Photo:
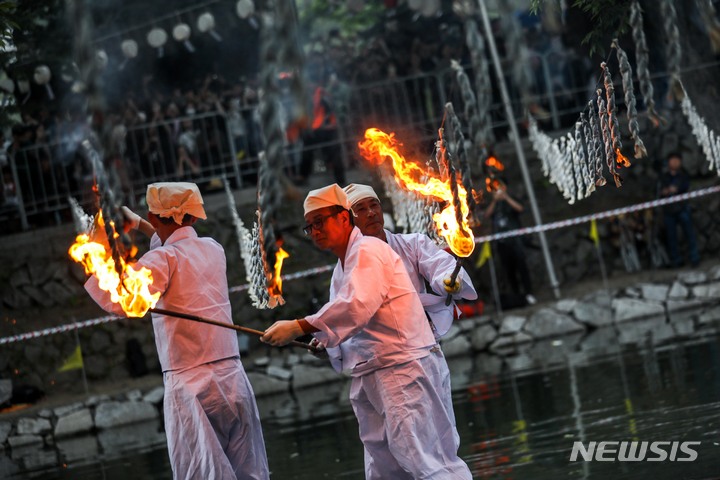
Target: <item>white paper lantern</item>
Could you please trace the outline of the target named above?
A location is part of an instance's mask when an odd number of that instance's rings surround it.
[[[200,32],[205,33],[215,28],[215,20],[213,15],[209,12],[205,12],[198,17],[197,23],[197,27]]]
[[[154,48],[160,48],[164,46],[167,40],[168,36],[164,29],[156,27],[148,32],[147,37],[147,41],[150,46]]]
[[[222,37],[215,31],[215,20],[213,15],[209,12],[205,12],[198,17],[197,23],[197,27],[199,31],[203,33],[207,33],[213,37],[217,42],[222,41]]]
[[[157,54],[158,58],[163,57],[164,53],[164,46],[167,41],[168,36],[164,29],[156,27],[148,32],[147,36],[147,40],[149,45],[157,50]]]
[[[183,23],[178,23],[173,29],[173,36],[176,41],[183,43],[187,50],[192,53],[195,52],[195,49],[189,40],[191,32],[191,28],[187,24]]]
[[[252,0],[238,0],[236,7],[236,11],[238,16],[243,19],[246,19],[254,14],[255,8],[254,4]]]
[[[35,68],[33,79],[39,85],[44,85],[48,83],[52,77],[50,69],[45,65],[40,65]]]
[[[35,70],[33,77],[34,81],[39,85],[44,85],[49,99],[54,101],[54,93],[49,82],[52,77],[51,71],[48,66],[44,65],[38,65]]]
[[[173,29],[173,36],[175,40],[179,42],[183,42],[189,39],[191,32],[190,26],[184,23],[178,23]]]
[[[96,63],[96,67],[100,70],[104,70],[107,66],[108,62],[108,58],[107,54],[103,49],[96,51],[96,55],[95,59]]]
[[[423,5],[424,4],[424,0],[408,0],[408,5],[409,9],[416,11],[420,9]]]
[[[126,39],[121,44],[121,49],[123,54],[127,59],[131,59],[136,57],[138,53],[138,45],[136,41],[131,39]]]

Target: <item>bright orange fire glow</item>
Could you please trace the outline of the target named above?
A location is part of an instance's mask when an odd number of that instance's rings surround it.
[[[485,164],[486,166],[494,168],[499,171],[504,171],[505,168],[503,163],[493,156],[491,156],[486,159]]]
[[[153,283],[152,272],[143,266],[137,271],[121,258],[123,275],[122,283],[115,268],[115,263],[109,250],[105,244],[94,241],[86,234],[79,234],[68,252],[75,261],[83,265],[86,273],[93,275],[98,279],[99,288],[111,294],[111,301],[120,305],[125,313],[130,317],[143,317],[149,309],[155,306],[160,296],[159,292],[151,294],[148,287]],[[96,229],[104,232],[104,223],[99,213]],[[118,234],[114,231],[114,235],[117,239]]]
[[[616,163],[622,166],[623,167],[629,167],[631,166],[631,162],[623,155],[619,149],[615,149],[616,157]]]
[[[443,180],[436,176],[428,177],[428,173],[416,163],[405,159],[398,149],[401,145],[396,140],[393,133],[388,134],[375,128],[371,128],[365,131],[365,140],[359,144],[360,151],[364,158],[375,165],[381,165],[387,157],[391,158],[396,183],[402,188],[426,197],[431,197],[446,204],[442,211],[433,215],[433,219],[435,223],[439,234],[443,237],[454,254],[460,257],[467,257],[473,252],[475,244],[473,235],[467,220],[469,209],[467,203],[467,193],[458,177],[458,191],[461,202],[462,224],[458,224],[449,180]]]
[[[284,260],[284,259],[289,257],[289,254],[281,248],[280,248],[276,254],[276,259],[274,269],[274,275],[272,279],[268,288],[269,294],[272,296],[277,296],[282,295],[282,285],[281,272]]]
[[[489,192],[493,192],[501,189],[505,189],[503,184],[500,180],[491,178],[487,176],[485,180],[486,184],[486,190]]]

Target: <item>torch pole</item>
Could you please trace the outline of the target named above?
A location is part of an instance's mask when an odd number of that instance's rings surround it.
[[[485,0],[477,0],[479,5],[486,36],[492,57],[498,82],[506,113],[508,122],[518,159],[519,164],[529,199],[532,212],[536,225],[542,225],[540,214],[525,157],[511,103],[501,66],[486,7]],[[538,235],[550,283],[555,297],[560,298],[559,284],[556,277],[545,234],[541,231]]]
[[[209,324],[259,336],[263,336],[265,332],[251,328],[239,326],[234,324],[230,324],[208,319],[194,315],[157,308],[151,308],[150,312],[189,320]],[[318,350],[309,344],[297,341],[291,341],[288,345],[307,349],[314,352]]]
[[[450,288],[454,285],[458,275],[461,268],[461,265],[459,257],[456,261],[456,264],[454,269],[450,277]],[[449,306],[452,300],[452,295],[453,294],[449,293],[448,294],[445,301],[445,306]]]

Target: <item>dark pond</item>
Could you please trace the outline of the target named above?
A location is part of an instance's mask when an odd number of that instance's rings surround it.
[[[456,417],[462,440],[460,452],[477,479],[720,479],[720,337],[712,336],[661,347],[649,345],[618,348],[611,335],[602,355],[574,352],[558,355],[548,354],[544,367],[520,368],[520,361],[506,363],[486,355],[451,360]],[[358,439],[356,422],[347,402],[346,385],[337,383],[302,392],[296,397],[261,398],[260,405],[272,477],[279,479],[363,479],[361,444]],[[98,436],[77,438],[58,443],[55,449],[6,452],[0,455],[0,474],[13,478],[62,479],[171,479],[163,435],[159,424],[146,424],[103,432]],[[670,443],[655,445],[669,458],[664,461],[584,461],[581,453],[573,463],[570,459],[574,441],[581,441],[587,450],[591,443],[632,441],[699,442],[686,446],[698,454],[695,461],[677,461],[690,456]],[[617,459],[617,444],[609,444],[601,458]],[[562,351],[563,342],[550,342],[548,347]],[[648,452],[646,458],[658,458],[661,454]]]

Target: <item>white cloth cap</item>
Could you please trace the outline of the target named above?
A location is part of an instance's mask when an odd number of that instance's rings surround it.
[[[374,190],[371,186],[362,184],[356,184],[352,183],[354,184],[350,184],[343,189],[347,195],[349,204],[353,206],[361,200],[368,198],[373,198],[379,201],[379,198]]]
[[[308,213],[318,209],[338,205],[349,211],[350,207],[346,193],[342,190],[337,183],[318,189],[309,192],[304,202],[304,215],[307,215]]]
[[[161,217],[168,218],[172,217],[177,224],[181,225],[183,218],[186,214],[202,219],[207,219],[204,209],[202,196],[196,184],[187,182],[161,182],[150,184],[147,188],[146,199],[149,211]]]

